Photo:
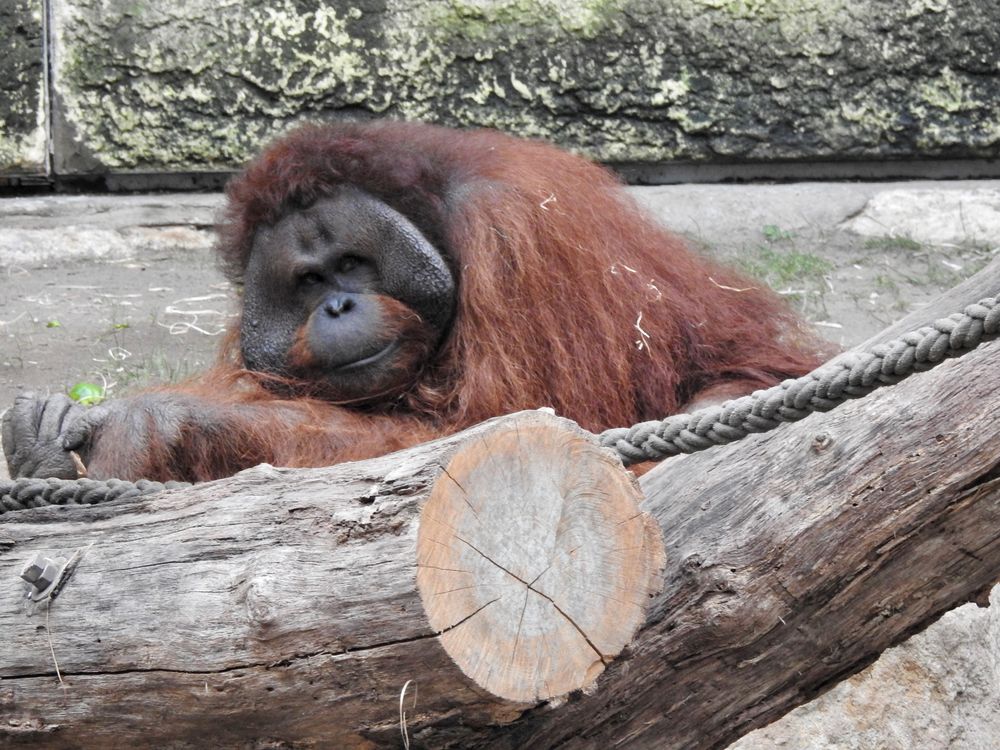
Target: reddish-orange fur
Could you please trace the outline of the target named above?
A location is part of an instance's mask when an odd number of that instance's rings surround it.
[[[681,241],[641,214],[608,171],[543,143],[520,140],[489,131],[461,132],[417,124],[381,123],[301,127],[267,149],[228,187],[229,209],[221,233],[220,253],[231,278],[240,281],[256,227],[349,183],[369,192],[407,216],[449,258],[458,281],[459,299],[455,323],[441,347],[415,374],[413,388],[361,406],[339,405],[309,396],[308,384],[285,384],[307,396],[281,399],[259,383],[264,376],[243,372],[234,354],[201,381],[170,391],[212,404],[225,438],[190,434],[168,459],[138,456],[119,474],[202,479],[224,475],[260,461],[295,466],[318,465],[381,454],[520,409],[549,406],[593,431],[666,416],[705,393],[744,393],[808,371],[818,363],[822,348],[775,295],[734,272],[692,254]]]

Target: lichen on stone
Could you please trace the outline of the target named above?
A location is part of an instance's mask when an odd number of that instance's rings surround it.
[[[995,51],[1000,45],[1000,25],[976,20],[989,15],[987,0],[918,0],[897,7],[832,0],[391,0],[319,5],[285,1],[194,0],[176,7],[114,0],[53,0],[58,97],[57,162],[65,170],[187,170],[232,168],[250,156],[263,141],[302,119],[385,117],[428,120],[459,127],[493,127],[548,140],[607,161],[846,159],[996,155],[1000,84],[995,74]]]
[[[46,123],[44,70],[42,62],[42,31],[41,4],[27,0],[9,0],[0,10],[0,173],[42,174],[45,170],[46,152]]]

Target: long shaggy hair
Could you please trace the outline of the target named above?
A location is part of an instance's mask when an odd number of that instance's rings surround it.
[[[666,416],[703,393],[760,389],[814,368],[824,349],[777,296],[761,285],[689,251],[684,243],[641,213],[609,172],[585,160],[540,142],[520,140],[491,131],[462,132],[422,124],[384,122],[302,126],[272,144],[230,184],[219,250],[227,275],[240,283],[256,229],[349,183],[366,191],[408,217],[445,256],[458,280],[459,300],[453,328],[406,395],[385,406],[400,418],[416,417],[440,431],[453,431],[495,415],[545,405],[593,430]]]
[[[459,292],[453,324],[441,342],[426,340],[427,354],[402,392],[364,394],[363,404],[339,404],[323,398],[321,385],[245,370],[239,354],[240,320],[231,328],[218,366],[191,382],[140,393],[113,408],[86,452],[91,477],[208,480],[263,462],[287,466],[315,466],[375,456],[447,434],[492,416],[545,405],[595,431],[669,415],[693,401],[735,396],[811,370],[824,348],[774,294],[733,272],[691,253],[680,240],[643,215],[606,170],[550,146],[484,131],[463,132],[413,123],[305,125],[272,144],[228,186],[228,209],[220,231],[219,254],[229,278],[241,284],[257,229],[347,185],[362,189],[408,217],[450,264]]]

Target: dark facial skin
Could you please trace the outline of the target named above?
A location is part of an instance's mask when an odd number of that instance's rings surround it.
[[[347,401],[378,397],[406,387],[413,379],[415,368],[442,339],[455,308],[455,281],[443,258],[410,221],[389,206],[356,188],[344,188],[335,196],[322,198],[309,207],[290,212],[273,225],[258,229],[245,273],[241,345],[246,368],[318,384],[329,398]]]
[[[443,258],[411,222],[389,206],[356,188],[344,188],[336,195],[289,213],[274,225],[259,228],[244,278],[241,342],[245,367],[301,383],[307,393],[339,403],[381,401],[403,392],[419,378],[421,368],[444,338],[454,313],[456,297],[455,281]],[[236,434],[250,435],[266,419],[279,430],[304,418],[292,408],[221,405],[202,396],[177,390],[142,394],[85,410],[64,396],[20,395],[2,421],[2,441],[11,475],[76,478],[78,465],[68,451],[78,451],[92,477],[201,478],[217,473],[230,474],[247,465],[273,459],[265,442],[245,442],[226,452]],[[196,465],[200,459],[225,468],[203,473]]]

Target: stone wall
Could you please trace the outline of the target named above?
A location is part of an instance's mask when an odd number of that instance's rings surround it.
[[[439,0],[364,0],[333,2],[191,0],[181,4],[120,0],[43,0],[49,11],[53,168],[58,175],[226,171],[241,163],[262,141],[302,118],[387,117],[430,120],[457,126],[488,126],[552,140],[612,163],[731,163],[834,160],[989,159],[1000,154],[1000,9],[994,0]],[[0,79],[15,81],[19,92],[2,116],[0,171],[38,162],[32,118],[39,115],[41,0],[14,0],[12,14],[29,22],[14,33],[16,53],[0,58]]]
[[[4,175],[21,175],[44,174],[46,167],[45,89],[42,7],[38,0],[8,0],[0,6],[0,185]]]

